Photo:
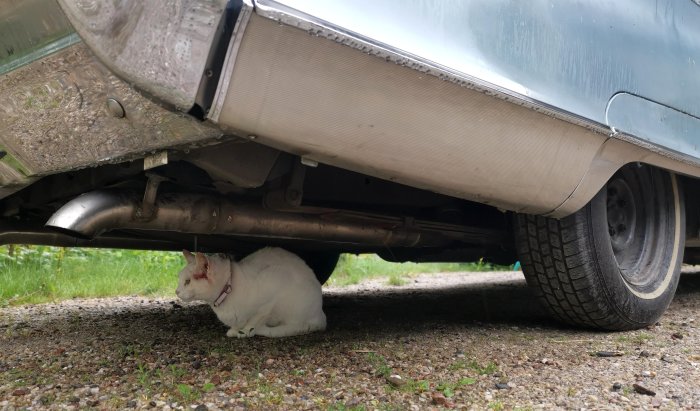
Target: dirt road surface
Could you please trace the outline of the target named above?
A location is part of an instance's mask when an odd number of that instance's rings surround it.
[[[526,287],[521,273],[453,273],[419,276],[402,286],[390,287],[379,281],[343,289],[326,289],[323,303],[330,323],[327,332],[286,339],[230,339],[208,306],[180,303],[175,300],[132,297],[96,300],[74,300],[63,303],[0,309],[0,409],[198,409],[332,409],[337,410],[444,409],[700,409],[700,274],[683,274],[677,295],[667,314],[656,325],[643,330],[620,333],[603,333],[567,328],[548,319]]]

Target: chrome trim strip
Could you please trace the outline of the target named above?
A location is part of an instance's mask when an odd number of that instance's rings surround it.
[[[82,40],[80,38],[75,32],[48,44],[21,57],[0,66],[0,75],[4,74],[31,63],[36,60],[40,59],[54,53],[78,43]]]
[[[512,83],[514,89],[520,88],[523,94],[448,67],[362,35],[345,29],[331,22],[323,20],[274,0],[255,0],[255,14],[269,19],[307,31],[311,35],[322,37],[353,48],[363,52],[442,79],[530,109],[544,114],[635,145],[687,165],[700,166],[700,159],[688,153],[680,153],[661,145],[656,141],[650,141],[628,133],[623,133],[599,121],[604,121],[604,115],[597,121],[565,110],[553,105],[528,97],[528,89],[516,83]],[[688,57],[693,66],[696,62]]]
[[[254,9],[246,1],[243,5],[236,22],[222,70],[221,80],[218,85],[209,115],[207,117],[214,122],[218,121],[228,88],[239,48],[244,35],[247,24]]]
[[[322,20],[273,0],[255,0],[255,14],[307,31],[309,34],[319,37],[323,37],[401,66],[408,67],[420,72],[431,75],[450,82],[520,105],[545,114],[586,128],[599,133],[610,134],[611,130],[607,126],[526,96],[527,90],[516,83],[512,83],[513,87],[522,89],[523,94],[517,92],[456,70],[400,49],[395,48],[388,44],[379,42],[363,35],[345,29],[330,22]]]
[[[638,138],[652,144],[657,144],[675,153],[686,153],[697,152],[698,145],[696,140],[697,132],[700,128],[700,118],[638,95],[621,92],[614,95],[609,101],[605,111],[606,122],[615,131]]]

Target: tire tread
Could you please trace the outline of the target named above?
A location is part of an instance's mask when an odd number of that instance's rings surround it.
[[[545,217],[521,214],[516,217],[516,246],[527,282],[533,288],[538,299],[556,319],[563,322],[580,326],[616,330],[636,328],[638,324],[628,322],[616,313],[614,309],[600,293],[604,292],[589,273],[597,269],[595,262],[587,248],[581,244],[589,235],[586,225],[577,214],[558,220]]]

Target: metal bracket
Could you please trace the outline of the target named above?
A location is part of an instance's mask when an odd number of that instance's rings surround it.
[[[136,210],[136,215],[139,219],[148,220],[155,216],[156,207],[155,206],[155,202],[158,188],[161,182],[169,180],[165,177],[151,173],[147,173],[148,180],[145,191],[141,207]]]
[[[151,155],[144,158],[144,170],[146,170],[160,166],[168,164],[168,151],[162,151]]]
[[[303,199],[303,186],[306,170],[306,166],[300,162],[294,162],[292,169],[287,181],[286,187],[269,192],[265,197],[264,202],[267,208],[284,211],[290,209],[296,209],[300,207]]]

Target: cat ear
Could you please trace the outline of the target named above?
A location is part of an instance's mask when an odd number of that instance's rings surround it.
[[[196,264],[195,272],[193,276],[194,279],[207,279],[207,277],[209,266],[209,262],[207,257],[202,253],[198,252],[194,254],[195,258]]]
[[[188,264],[191,264],[195,262],[195,257],[190,251],[183,249],[183,255],[185,258]]]
[[[200,252],[196,252],[194,255],[197,266],[203,266],[208,265],[208,259],[206,255]]]

